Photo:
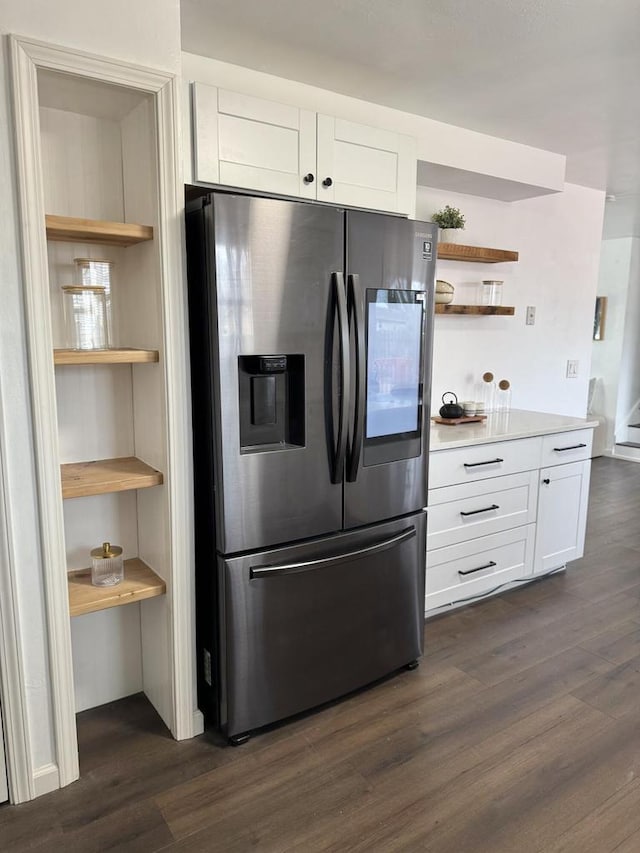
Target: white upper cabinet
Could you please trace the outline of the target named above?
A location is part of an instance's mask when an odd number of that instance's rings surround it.
[[[415,207],[416,175],[415,143],[412,138],[386,130],[366,126],[282,104],[199,83],[193,83],[194,180],[199,183],[225,185],[358,207],[413,215]]]
[[[415,141],[410,137],[385,130],[366,126],[324,115],[317,115],[317,165],[318,175],[317,200],[346,205],[412,215],[415,207],[416,171]]]
[[[250,188],[262,191],[315,199],[315,184],[304,179],[310,173],[315,180],[316,145],[315,113],[206,85],[195,82],[193,90],[194,132],[194,179],[200,183],[211,183]]]

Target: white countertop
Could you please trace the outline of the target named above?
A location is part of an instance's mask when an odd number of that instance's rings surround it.
[[[594,428],[598,426],[597,420],[519,410],[512,410],[507,413],[495,413],[488,415],[486,421],[453,425],[443,425],[432,423],[430,433],[430,453],[451,448],[562,432],[584,428]]]

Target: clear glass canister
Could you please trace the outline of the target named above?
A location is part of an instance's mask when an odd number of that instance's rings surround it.
[[[75,283],[81,286],[101,286],[105,288],[106,319],[109,347],[114,346],[113,312],[114,308],[113,278],[115,262],[102,258],[74,258],[75,270]]]
[[[511,386],[509,381],[505,379],[499,381],[496,393],[496,411],[501,412],[509,412],[511,408]]]
[[[105,259],[75,258],[74,262],[76,270],[76,284],[83,286],[88,286],[95,285],[102,286],[107,290],[110,288],[113,262]]]
[[[476,390],[477,404],[476,409],[478,414],[489,414],[495,410],[495,397],[496,387],[493,373],[488,371],[483,374],[481,381],[477,383]]]
[[[89,286],[67,285],[62,287],[67,344],[70,349],[81,350],[108,349],[109,343],[105,290],[103,286]]]
[[[101,547],[92,550],[91,555],[92,559],[91,578],[92,584],[98,586],[112,586],[118,584],[124,579],[123,560],[122,555],[123,549],[118,546],[112,545],[108,542],[104,542]]]
[[[502,304],[502,291],[503,281],[491,280],[483,280],[481,287],[481,305],[494,306],[498,306]]]

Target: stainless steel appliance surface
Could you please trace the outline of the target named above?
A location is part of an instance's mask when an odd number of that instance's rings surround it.
[[[433,224],[307,203],[213,192],[187,206],[187,240],[194,442],[197,617],[199,701],[207,716],[232,740],[240,741],[252,730],[338,697],[414,661],[422,652],[429,410],[436,231]]]

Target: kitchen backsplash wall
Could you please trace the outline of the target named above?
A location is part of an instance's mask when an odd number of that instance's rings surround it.
[[[437,315],[435,319],[432,409],[437,412],[443,391],[454,390],[462,399],[470,397],[473,385],[486,370],[510,381],[512,389],[512,407],[577,416],[586,415],[592,339],[593,319],[601,244],[604,192],[566,183],[564,192],[511,203],[417,187],[417,218],[427,220],[447,203],[461,209],[467,220],[461,243],[519,251],[518,263],[482,264],[439,260],[436,276],[455,285],[454,304],[479,304],[479,288],[483,278],[504,280],[502,304],[515,306],[515,316]],[[578,360],[578,378],[566,378],[567,360]],[[535,325],[525,326],[526,306],[535,306]]]

